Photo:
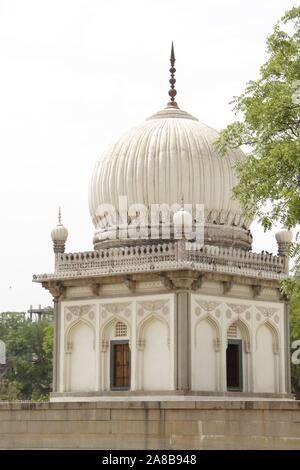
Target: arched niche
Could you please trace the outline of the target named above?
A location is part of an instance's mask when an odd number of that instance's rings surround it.
[[[107,391],[111,389],[111,374],[113,373],[113,369],[112,356],[111,356],[113,345],[112,341],[128,339],[129,347],[131,347],[131,326],[129,322],[119,315],[115,315],[108,319],[100,328],[100,389],[103,391]],[[116,326],[119,322],[126,325],[127,331],[127,335],[120,337],[116,336],[116,332],[115,330]]]
[[[262,393],[274,393],[279,392],[279,344],[279,334],[275,326],[268,321],[266,321],[259,326],[256,333],[255,369],[255,391]]]
[[[251,337],[248,325],[241,318],[237,318],[228,324],[226,335],[226,346],[225,357],[226,369],[225,367],[226,375],[226,389],[229,391],[244,392],[250,392],[252,389],[252,367],[251,344]]]
[[[66,355],[65,360],[65,387],[67,391],[78,392],[94,391],[96,386],[95,381],[96,380],[95,373],[95,330],[92,324],[84,319],[80,319],[68,327],[65,336],[65,351]]]
[[[144,390],[168,390],[171,388],[170,371],[170,339],[169,326],[166,320],[155,314],[151,314],[143,320],[139,326],[138,331],[137,341],[139,353],[139,362],[138,360],[140,388]]]
[[[218,391],[220,384],[220,360],[221,334],[219,325],[212,316],[209,315],[204,318],[199,319],[194,326],[194,337],[192,353],[192,390],[199,391]]]

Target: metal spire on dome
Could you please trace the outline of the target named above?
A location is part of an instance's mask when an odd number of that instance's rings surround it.
[[[169,81],[170,85],[170,89],[168,93],[171,99],[167,106],[170,107],[178,108],[177,102],[175,101],[175,97],[177,94],[175,87],[176,80],[174,76],[175,76],[176,68],[174,67],[176,59],[175,60],[174,45],[172,40],[171,49],[171,53],[170,60],[171,66],[169,70],[171,75],[171,77]]]
[[[61,207],[59,207],[58,216],[58,225],[62,225],[61,222]]]

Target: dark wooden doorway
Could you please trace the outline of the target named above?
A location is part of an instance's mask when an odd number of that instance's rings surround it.
[[[242,391],[243,387],[242,374],[243,376],[242,367],[242,340],[228,340],[228,345],[226,353],[226,361],[227,383],[227,391]]]
[[[130,387],[130,350],[128,341],[111,341],[111,389],[120,390],[128,390]]]

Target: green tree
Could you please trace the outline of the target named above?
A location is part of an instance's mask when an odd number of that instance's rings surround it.
[[[52,355],[53,327],[49,320],[31,321],[25,318],[24,314],[8,313],[1,314],[0,329],[0,338],[5,342],[7,362],[0,384],[0,398],[3,399],[29,399],[38,400],[47,399],[51,389],[52,375]]]
[[[244,92],[233,100],[234,111],[238,119],[223,130],[216,144],[221,154],[225,153],[227,148],[245,145],[248,159],[236,165],[240,183],[234,188],[234,194],[241,204],[245,214],[252,217],[256,216],[266,231],[279,222],[289,228],[296,227],[300,221],[300,7],[295,7],[284,14],[267,40],[268,59],[261,68],[259,78],[248,83]],[[298,232],[290,254],[295,257],[294,277],[283,283],[283,290],[290,298],[291,340],[300,339],[300,237]],[[300,366],[292,365],[292,380],[294,387],[300,387]]]
[[[249,152],[247,160],[237,165],[240,182],[234,190],[234,194],[238,198],[246,213],[257,216],[265,228],[270,228],[275,223],[279,221],[288,227],[293,227],[300,222],[300,192],[299,188],[300,176],[300,7],[295,7],[284,15],[280,22],[275,25],[273,33],[267,38],[268,61],[260,68],[260,76],[257,80],[248,82],[244,93],[233,101],[235,113],[240,119],[229,125],[221,134],[217,146],[221,153],[225,152],[227,147],[236,147],[247,144]]]

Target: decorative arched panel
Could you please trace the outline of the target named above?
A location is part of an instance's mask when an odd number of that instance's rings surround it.
[[[279,335],[275,327],[268,320],[258,327],[256,335],[255,368],[256,380],[255,379],[256,387],[256,392],[267,393],[274,393],[278,392],[278,363],[277,359],[279,351]]]
[[[221,342],[220,329],[218,324],[210,315],[197,321],[194,332],[194,344],[192,358],[192,390],[207,391],[217,391],[219,384],[219,362],[218,358]]]
[[[140,359],[139,364],[142,369],[141,372],[142,381],[141,388],[144,390],[170,390],[170,359],[169,336],[169,327],[167,322],[158,315],[152,314],[144,319],[142,323],[140,324],[138,334],[138,341],[140,352]]]
[[[123,339],[127,338],[129,342],[129,346],[131,346],[131,326],[129,322],[122,316],[115,313],[101,326],[100,333],[100,344],[101,366],[101,390],[110,390],[110,380],[112,369],[111,359],[110,355],[111,349],[110,350],[111,341],[117,339]],[[126,335],[123,334],[122,337],[117,335],[122,331],[122,333],[126,332]],[[122,325],[122,328],[118,328],[117,329],[118,325]]]
[[[68,391],[77,392],[77,391],[86,392],[95,390],[95,332],[93,327],[88,322],[81,319],[69,327],[66,333],[66,352],[69,359],[65,362],[66,366],[66,387]]]

